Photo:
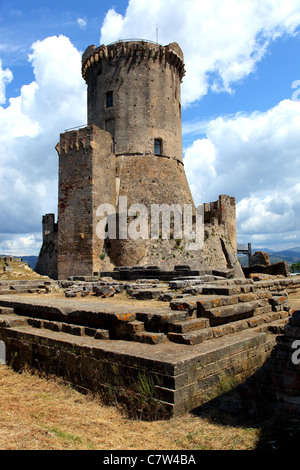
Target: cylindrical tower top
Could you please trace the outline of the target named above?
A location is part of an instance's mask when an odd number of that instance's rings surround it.
[[[140,40],[127,40],[114,43],[107,46],[88,46],[82,57],[82,75],[88,86],[88,124],[95,124],[111,133],[114,140],[116,155],[160,155],[182,161],[181,105],[180,84],[185,73],[183,59],[183,54],[178,44],[174,43],[164,46],[152,42]]]

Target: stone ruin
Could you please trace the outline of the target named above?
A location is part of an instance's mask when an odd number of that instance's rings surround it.
[[[229,278],[213,275],[181,277],[168,281],[145,279],[120,281],[110,278],[95,280],[27,281],[2,282],[0,288],[0,339],[6,347],[6,361],[18,370],[27,365],[49,374],[56,374],[72,384],[79,390],[103,394],[134,408],[135,412],[146,419],[165,418],[182,414],[222,394],[224,382],[236,387],[240,384],[248,389],[244,395],[245,403],[253,405],[253,386],[246,381],[250,378],[258,383],[255,373],[261,378],[261,371],[278,346],[289,324],[294,320],[288,302],[288,295],[300,288],[300,280],[292,277],[274,277],[264,281],[241,278]],[[277,370],[277,377],[290,359],[288,348],[284,357],[280,356],[281,365]],[[265,390],[256,384],[256,397],[262,397]],[[65,295],[50,297],[59,290]],[[145,392],[141,386],[146,381],[148,385]],[[297,368],[293,376],[300,375]],[[297,327],[292,335],[298,335]]]
[[[183,164],[180,84],[185,73],[183,54],[178,44],[173,43],[163,47],[158,44],[144,41],[120,41],[107,46],[89,46],[82,56],[82,75],[87,85],[87,97],[88,123],[86,127],[62,133],[56,148],[59,158],[58,219],[56,223],[54,214],[46,214],[43,218],[43,243],[36,268],[37,272],[55,279],[65,279],[75,276],[103,276],[103,272],[113,272],[115,268],[130,267],[158,267],[163,271],[173,271],[175,265],[187,265],[194,271],[220,270],[233,271],[236,276],[243,276],[237,254],[235,198],[221,194],[217,201],[203,204],[201,236],[204,241],[202,248],[190,250],[187,236],[184,231],[177,236],[174,210],[180,208],[182,219],[187,206],[191,209],[193,228],[198,237],[198,228],[195,224],[197,212],[186,177]],[[130,219],[126,210],[136,204],[142,204],[149,213],[149,232],[153,218],[151,210],[153,205],[170,208],[170,234],[165,238],[159,225],[157,237],[132,239],[119,233],[114,237],[100,239],[97,233],[97,226],[102,217],[97,216],[97,208],[104,204],[114,207],[119,221],[125,216]],[[126,198],[126,208],[121,202]]]
[[[116,205],[125,195],[129,204],[190,204],[196,210],[185,175],[182,158],[180,84],[184,74],[183,54],[176,42],[165,46],[143,41],[120,41],[112,45],[87,48],[82,58],[82,74],[88,88],[88,126],[63,133],[56,148],[59,156],[59,190],[57,223],[53,213],[43,216],[43,243],[36,269],[41,274],[49,276],[43,280],[0,282],[0,347],[5,346],[6,361],[19,371],[25,364],[47,373],[58,375],[82,391],[100,393],[126,403],[144,418],[166,418],[182,414],[220,395],[226,382],[235,386],[242,384],[246,403],[253,404],[253,390],[263,390],[257,377],[269,359],[277,371],[284,370],[283,362],[277,370],[274,352],[298,333],[298,314],[292,317],[287,295],[300,289],[300,278],[293,278],[286,272],[250,272],[245,276],[237,257],[235,202],[233,197],[222,195],[215,202],[203,205],[203,226],[204,246],[192,253],[186,251],[186,238],[131,239],[100,239],[97,235],[97,209],[100,204]],[[287,366],[288,371],[282,378],[281,392],[289,377],[294,380],[299,372]],[[286,349],[284,361],[289,361],[290,350]],[[272,269],[266,260],[263,269]],[[288,325],[297,325],[293,333]]]

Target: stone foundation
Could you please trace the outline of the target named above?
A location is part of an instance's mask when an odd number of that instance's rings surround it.
[[[280,329],[279,334],[276,338],[276,344],[272,350],[271,354],[261,368],[242,385],[239,389],[244,409],[249,413],[258,414],[265,412],[273,413],[277,411],[283,411],[291,413],[300,413],[300,356],[299,352],[300,346],[300,310],[291,311],[291,315],[287,323],[284,328]]]
[[[300,281],[292,278],[257,281],[242,279],[229,279],[206,275],[196,277],[182,278],[165,283],[146,280],[127,282],[108,280],[93,282],[62,281],[57,285],[65,290],[65,298],[50,298],[47,294],[33,297],[17,294],[0,296],[0,340],[5,342],[7,362],[17,370],[27,364],[47,373],[56,374],[81,389],[116,397],[139,410],[144,418],[166,418],[186,412],[222,394],[224,390],[242,383],[263,366],[276,344],[277,335],[281,333],[290,316],[287,292],[300,287]],[[112,289],[116,291],[115,295],[125,295],[126,302],[108,298]],[[139,298],[151,298],[150,302],[138,302]],[[165,297],[166,302],[154,301]]]

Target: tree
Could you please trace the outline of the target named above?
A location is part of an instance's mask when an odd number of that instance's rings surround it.
[[[295,273],[296,273],[300,272],[300,261],[297,263],[295,263],[290,266],[290,272]]]

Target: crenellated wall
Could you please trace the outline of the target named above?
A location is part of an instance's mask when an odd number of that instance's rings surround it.
[[[113,136],[116,155],[150,155],[156,153],[182,161],[181,103],[180,84],[184,74],[183,53],[176,43],[165,46],[142,41],[131,41],[129,42],[120,42],[107,46],[101,46],[97,48],[91,45],[83,55],[82,64],[82,75],[88,86],[88,124],[94,123],[102,129],[108,130]],[[155,138],[161,141],[161,149],[155,153],[154,142]],[[112,103],[107,103],[107,93],[112,93]]]

